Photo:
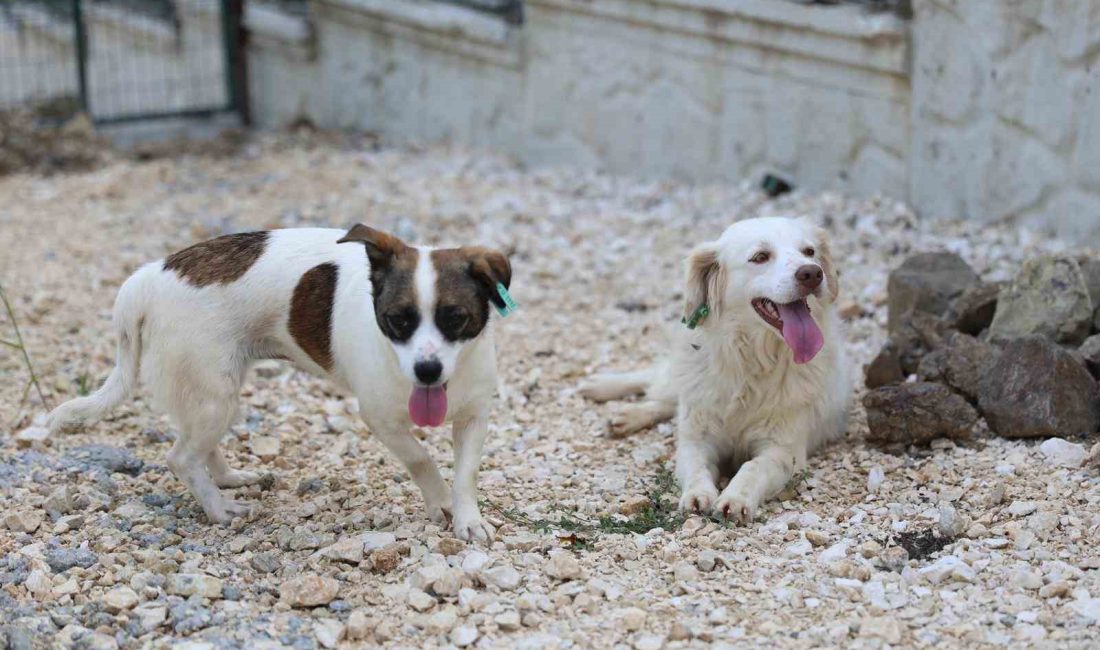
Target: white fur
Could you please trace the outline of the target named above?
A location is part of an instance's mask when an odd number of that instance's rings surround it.
[[[496,387],[495,352],[491,324],[477,337],[462,344],[445,343],[431,316],[435,299],[434,271],[427,248],[421,248],[417,282],[422,317],[420,327],[408,344],[396,346],[383,335],[375,320],[368,261],[363,245],[355,242],[336,244],[345,232],[332,229],[290,229],[271,232],[263,254],[242,277],[229,284],[197,288],[164,269],[162,260],[142,266],[120,289],[114,311],[114,326],[119,339],[117,364],[104,385],[92,395],[67,402],[49,414],[49,427],[53,432],[66,425],[102,416],[134,390],[139,372],[159,408],[171,414],[181,433],[168,455],[168,465],[197,498],[210,519],[221,523],[248,511],[248,507],[224,498],[218,488],[242,486],[260,479],[258,473],[230,470],[217,446],[236,415],[239,390],[252,361],[281,355],[307,371],[326,377],[358,398],[361,415],[370,429],[406,467],[424,495],[430,518],[440,523],[453,516],[456,534],[465,539],[490,539],[494,529],[482,519],[477,507],[476,476],[487,427],[489,404]],[[415,377],[412,366],[417,358],[435,352],[444,363],[444,377],[448,384],[448,418],[454,426],[456,460],[454,490],[449,490],[426,450],[411,433],[407,403]],[[328,261],[339,267],[333,310],[332,337],[333,368],[327,373],[297,346],[288,330],[288,310],[295,286],[306,271]]]
[[[781,490],[804,465],[808,454],[844,432],[851,395],[850,370],[843,329],[834,307],[835,276],[807,299],[826,344],[811,362],[798,366],[779,332],[760,317],[750,304],[753,298],[764,297],[784,304],[800,297],[794,273],[803,264],[816,263],[828,269],[826,234],[805,221],[766,217],[734,223],[715,241],[700,245],[689,259],[686,313],[698,306],[690,298],[699,291],[691,266],[699,257],[717,260],[719,277],[710,286],[722,295],[708,298],[712,313],[694,331],[678,324],[672,333],[671,352],[654,367],[637,373],[597,376],[580,389],[583,395],[602,401],[644,392],[645,400],[624,410],[612,423],[612,433],[624,434],[677,415],[677,475],[682,489],[681,508],[712,512],[744,522],[751,521],[761,503]],[[721,468],[737,464],[741,466],[722,492],[717,491]],[[768,263],[756,264],[749,261],[756,251],[767,249],[773,255]],[[808,245],[816,248],[814,259],[808,259],[802,252]]]

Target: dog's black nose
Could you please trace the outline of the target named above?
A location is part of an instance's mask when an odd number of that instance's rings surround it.
[[[439,359],[432,359],[417,361],[414,365],[414,372],[418,380],[423,384],[428,385],[436,383],[442,374],[443,366]]]
[[[799,284],[808,291],[814,291],[821,284],[823,277],[823,271],[821,267],[812,264],[799,267],[795,273],[795,277]]]

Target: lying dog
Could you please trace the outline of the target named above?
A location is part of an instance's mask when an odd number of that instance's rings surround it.
[[[633,373],[598,375],[580,389],[582,395],[600,402],[645,393],[645,400],[625,408],[611,423],[612,434],[622,435],[678,416],[676,466],[682,493],[680,505],[683,510],[712,511],[718,516],[749,522],[762,502],[782,489],[815,449],[845,430],[851,390],[843,331],[834,307],[839,288],[825,233],[805,221],[782,218],[758,218],[732,224],[717,241],[699,245],[688,258],[683,325],[674,332],[670,355],[653,367]],[[741,466],[720,495],[717,488],[721,472]]]
[[[181,433],[167,456],[168,466],[198,500],[210,521],[224,523],[249,509],[224,497],[218,488],[235,488],[259,481],[258,473],[231,469],[217,446],[236,415],[239,390],[251,361],[268,358],[286,358],[303,369],[328,378],[358,397],[361,414],[373,434],[404,464],[425,497],[429,518],[440,523],[453,519],[454,532],[463,539],[491,539],[494,531],[479,512],[475,487],[491,400],[496,387],[495,349],[489,321],[491,303],[504,313],[509,307],[510,263],[503,253],[479,247],[440,249],[408,246],[399,239],[361,224],[346,232],[328,229],[292,229],[229,235],[198,244],[141,268],[121,286],[114,309],[114,326],[118,335],[117,365],[98,392],[62,404],[49,415],[50,430],[102,415],[132,392],[140,372],[157,405],[171,414]],[[437,426],[452,419],[455,453],[454,490],[450,492],[430,457],[410,431],[410,425]]]

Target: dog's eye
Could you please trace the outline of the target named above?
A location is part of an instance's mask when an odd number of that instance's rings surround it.
[[[769,252],[765,251],[759,251],[750,258],[750,262],[757,264],[761,264],[765,263],[769,261],[771,256]]]
[[[410,326],[410,320],[405,314],[390,314],[386,316],[386,321],[390,328],[396,332],[403,332]]]
[[[803,255],[807,257],[813,257],[817,251],[812,247],[807,247],[802,250]]]
[[[464,311],[460,310],[449,310],[440,314],[438,325],[439,324],[443,330],[454,331],[462,330],[468,322],[469,318],[468,314]]]

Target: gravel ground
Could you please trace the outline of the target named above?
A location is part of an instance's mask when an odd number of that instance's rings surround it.
[[[265,485],[238,491],[258,512],[225,528],[210,525],[164,464],[173,427],[138,398],[80,432],[24,447],[11,437],[43,409],[34,394],[20,406],[25,370],[14,350],[0,349],[0,625],[10,647],[309,648],[343,646],[618,647],[751,646],[1010,645],[1095,646],[1100,629],[1100,483],[1096,470],[1061,468],[1033,442],[981,438],[963,447],[945,440],[895,456],[866,446],[863,410],[856,405],[846,439],[812,459],[808,473],[747,528],[731,528],[697,517],[639,534],[611,531],[663,522],[667,500],[657,493],[655,512],[644,496],[659,491],[674,439],[669,425],[621,441],[601,437],[613,405],[592,406],[574,395],[575,384],[592,369],[630,369],[660,351],[662,330],[677,319],[680,260],[693,243],[716,236],[730,220],[754,215],[805,214],[828,226],[834,236],[854,357],[865,364],[885,339],[885,277],[909,251],[947,249],[960,253],[985,279],[1007,279],[1023,256],[1063,246],[1013,227],[918,224],[905,205],[892,201],[795,194],[771,201],[751,188],[630,180],[568,170],[527,171],[505,159],[448,148],[380,150],[333,138],[278,136],[247,145],[237,157],[115,161],[92,172],[48,177],[19,174],[0,179],[0,277],[13,303],[48,399],[55,403],[101,382],[114,362],[109,310],[117,287],[138,265],[205,237],[252,228],[366,222],[423,243],[484,243],[512,251],[518,313],[497,325],[502,394],[495,407],[480,484],[499,537],[490,549],[465,545],[425,519],[419,493],[394,461],[353,416],[356,406],[315,378],[273,363],[261,366],[244,389],[241,419],[225,439],[231,463],[271,473]],[[423,440],[450,477],[450,436],[430,429]],[[961,535],[952,543],[935,536],[941,528]]]

